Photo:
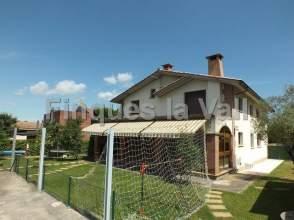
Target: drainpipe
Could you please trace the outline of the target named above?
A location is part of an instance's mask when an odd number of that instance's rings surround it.
[[[235,136],[235,120],[233,110],[236,111],[234,110],[235,104],[235,100],[234,87],[232,87],[233,100],[232,107],[232,112],[231,110],[232,116],[231,114],[232,120],[232,149],[233,147],[232,154],[232,165],[233,169],[237,170],[236,157],[236,153]]]

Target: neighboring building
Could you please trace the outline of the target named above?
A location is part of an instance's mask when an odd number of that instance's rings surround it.
[[[17,140],[27,140],[36,138],[37,134],[37,132],[41,127],[42,126],[39,122],[39,121],[34,122],[26,121],[17,121],[16,125],[17,131]]]
[[[90,112],[82,109],[82,107],[78,107],[76,111],[55,110],[51,110],[51,112],[47,114],[44,115],[44,121],[45,123],[50,121],[55,122],[61,125],[65,125],[68,120],[77,119],[81,120],[80,128],[82,129],[90,125],[91,125],[91,117]],[[87,141],[88,139],[89,141],[89,136],[85,134],[83,136],[83,140]]]
[[[223,61],[223,57],[220,53],[207,57],[208,61],[208,75],[196,74],[173,70],[173,66],[170,64],[163,65],[163,69],[157,70],[153,73],[124,92],[112,99],[112,102],[121,104],[123,111],[123,117],[124,121],[128,121],[130,116],[139,116],[138,120],[144,120],[140,117],[145,104],[153,106],[155,117],[152,121],[167,120],[174,120],[173,111],[181,109],[185,105],[188,107],[179,115],[187,115],[186,120],[195,120],[206,119],[206,144],[209,173],[213,176],[218,176],[235,169],[241,169],[245,167],[253,166],[257,162],[267,158],[267,138],[262,138],[254,131],[254,124],[252,120],[259,116],[261,97],[242,80],[226,77],[224,76]],[[211,113],[211,117],[207,117],[203,112],[203,106],[207,108],[209,113]],[[224,109],[227,110],[224,114]],[[217,114],[217,109],[220,114]]]
[[[68,120],[77,119],[81,120],[81,124],[80,127],[83,128],[89,126],[91,123],[91,117],[89,112],[87,111],[83,112],[78,110],[74,112],[73,111],[57,110],[53,110],[49,113],[44,115],[44,122],[47,122],[52,121],[57,123],[61,125],[65,125]]]

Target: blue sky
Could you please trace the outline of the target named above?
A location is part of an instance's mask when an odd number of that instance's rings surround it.
[[[286,84],[294,83],[293,59],[294,55],[294,0],[274,1],[269,0],[251,1],[228,0],[224,1],[205,1],[187,0],[183,1],[133,0],[115,1],[75,0],[25,1],[3,0],[0,4],[0,72],[1,76],[0,91],[0,112],[9,112],[21,119],[34,120],[42,118],[47,97],[69,97],[74,101],[82,99],[89,105],[96,103],[107,103],[107,98],[122,91],[149,74],[163,64],[169,62],[175,65],[174,69],[198,73],[207,73],[207,61],[204,57],[220,51],[224,56],[225,75],[243,79],[263,97],[281,94]]]

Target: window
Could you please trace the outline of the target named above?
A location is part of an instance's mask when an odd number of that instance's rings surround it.
[[[238,132],[238,144],[239,146],[243,146],[243,133],[242,132]]]
[[[201,99],[206,107],[206,91],[204,90],[201,90],[197,91],[189,92],[185,93],[185,104],[187,105],[188,111],[188,116],[191,117],[197,117],[201,118],[204,116],[202,110],[201,105],[199,99],[200,101]]]
[[[256,118],[259,118],[260,113],[259,115],[259,111],[260,110],[256,109]]]
[[[252,133],[251,132],[250,137],[251,148],[254,148],[254,134]]]
[[[156,89],[151,89],[150,92],[150,97],[151,99],[156,97],[155,96]]]
[[[253,116],[253,105],[251,103],[249,106],[249,112],[250,116]]]
[[[140,112],[140,101],[138,100],[135,100],[131,101],[131,103],[132,105],[130,109],[132,115],[133,114],[139,114]]]
[[[257,146],[260,147],[261,145],[262,138],[261,134],[258,134],[257,137]]]
[[[238,99],[238,108],[240,112],[243,112],[243,99],[244,98],[240,97]]]

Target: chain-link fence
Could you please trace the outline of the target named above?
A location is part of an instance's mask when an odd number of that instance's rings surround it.
[[[11,157],[1,156],[0,157],[0,172],[2,171],[6,171],[10,169],[11,167]]]
[[[60,201],[78,211],[85,216],[96,219],[103,219],[104,205],[103,201],[104,199],[104,167],[95,163],[86,161],[64,160],[53,160],[47,159],[44,164],[43,183],[43,190]],[[37,185],[39,172],[39,157],[34,157],[16,156],[12,171],[22,177],[28,182]],[[10,163],[6,168],[10,169]],[[113,211],[115,204],[113,199]]]

